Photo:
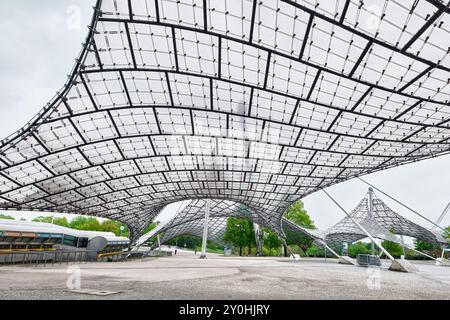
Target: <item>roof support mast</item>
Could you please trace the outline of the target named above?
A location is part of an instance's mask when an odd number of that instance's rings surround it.
[[[200,257],[200,259],[202,259],[206,258],[206,248],[208,236],[208,228],[209,220],[210,208],[211,200],[207,198],[206,205],[204,223],[204,227],[202,241],[202,251]]]
[[[373,189],[371,188],[369,188],[368,195],[368,209],[369,216],[372,220],[373,216]],[[374,255],[375,253],[375,244],[373,239],[371,242],[371,255]]]

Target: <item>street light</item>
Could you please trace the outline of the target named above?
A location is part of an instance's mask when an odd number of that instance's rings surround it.
[[[125,227],[124,226],[120,226],[120,236],[122,236],[122,234],[125,229]]]

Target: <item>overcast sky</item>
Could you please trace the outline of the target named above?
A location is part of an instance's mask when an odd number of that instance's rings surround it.
[[[22,0],[20,1],[0,1],[0,31],[2,42],[0,49],[0,137],[4,138],[22,126],[42,108],[64,84],[84,41],[95,1],[89,0],[77,1],[55,0]],[[444,156],[368,175],[366,179],[384,191],[406,203],[432,220],[436,220],[450,199],[450,156]],[[317,226],[322,229],[331,226],[345,215],[320,191],[304,199],[305,205]],[[367,186],[358,180],[354,179],[327,189],[342,205],[348,211],[352,210],[367,191]],[[394,202],[379,194],[378,197],[384,200],[393,209],[408,218],[425,226],[430,225]],[[166,219],[180,207],[177,203],[167,209],[160,219]],[[30,219],[39,214],[23,213],[13,213],[14,216]],[[450,213],[444,221],[442,225],[450,225]]]

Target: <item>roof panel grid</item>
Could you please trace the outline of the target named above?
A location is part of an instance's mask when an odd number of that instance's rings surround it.
[[[173,105],[177,107],[201,109],[211,109],[211,82],[205,78],[182,74],[170,73],[168,82],[171,88],[172,95],[170,99],[173,99]]]
[[[178,67],[180,71],[190,72],[194,72],[197,74],[203,74],[211,76],[217,76],[218,72],[218,53],[219,47],[218,43],[219,41],[217,37],[192,31],[182,30],[175,30],[175,37],[178,59]]]
[[[207,13],[208,25],[208,30],[222,35],[226,35],[231,37],[248,41],[250,37],[252,16],[253,0],[243,0],[237,6],[235,0],[208,0],[208,9]]]
[[[150,135],[159,133],[158,129],[157,122],[154,111],[152,109],[144,108],[134,108],[132,109],[115,110],[111,111],[111,118],[117,129],[120,136],[131,136]]]
[[[298,102],[294,99],[271,93],[263,90],[255,90],[254,92],[252,109],[251,110],[251,116],[257,117],[257,118],[280,122],[289,123],[291,117],[297,103]]]
[[[52,171],[58,174],[62,174],[86,168],[90,165],[89,163],[80,151],[76,149],[71,149],[69,150],[51,154],[42,158],[41,161],[46,167],[52,168]]]
[[[240,83],[262,87],[264,84],[266,78],[265,73],[268,58],[270,58],[268,53],[258,48],[226,39],[222,40],[221,61],[221,79],[231,80]]]
[[[304,59],[326,68],[346,74],[351,74],[353,69],[358,66],[358,62],[360,57],[364,51],[366,46],[370,45],[367,40],[349,31],[343,29],[335,25],[320,19],[315,19],[312,25],[304,53]]]
[[[124,154],[127,159],[131,159],[142,158],[152,156],[154,156],[153,147],[151,140],[147,137],[138,137],[134,138],[124,138],[116,141],[120,149],[122,154]]]
[[[281,56],[274,55],[269,66],[267,77],[267,88],[283,94],[287,94],[302,98],[307,99],[310,91],[311,91],[318,69],[297,61]]]
[[[382,3],[346,1],[274,0],[270,1],[198,0],[106,0],[98,2],[87,39],[67,84],[49,104],[23,128],[0,143],[0,208],[73,212],[119,218],[128,223],[134,239],[165,205],[178,201],[211,197],[233,200],[257,210],[275,228],[279,228],[282,213],[292,201],[325,187],[355,176],[450,152],[449,98],[448,37],[436,38],[450,32],[446,22],[448,7],[437,2],[387,0]]]
[[[39,156],[47,154],[45,150],[35,137],[31,136],[28,136],[18,141],[5,150],[2,150],[2,154],[4,158],[4,162],[12,164],[15,164],[30,160]],[[1,164],[4,165],[4,163]]]
[[[123,159],[119,150],[115,143],[112,141],[108,141],[104,142],[101,142],[80,147],[80,151],[85,155],[91,164],[96,165],[118,161]]]
[[[6,169],[4,172],[7,176],[18,184],[28,184],[37,182],[51,177],[52,173],[47,170],[43,165],[36,161],[31,161],[23,164]]]
[[[344,77],[329,73],[321,73],[315,86],[311,89],[309,100],[312,102],[318,102],[326,106],[331,106],[335,108],[350,110],[354,110],[358,105],[360,101],[367,93],[369,89],[369,86],[348,79]]]
[[[103,168],[111,178],[120,178],[128,176],[132,176],[136,175],[140,173],[140,171],[137,165],[134,161],[130,160],[123,160],[125,161],[120,161],[104,165]]]
[[[107,112],[98,112],[94,113],[88,114],[74,117],[73,121],[75,126],[77,127],[84,139],[89,142],[94,142],[107,139],[115,138],[119,137],[119,133],[115,129],[112,119]]]
[[[379,45],[374,44],[368,52],[355,72],[355,77],[356,77],[370,83],[374,83],[382,87],[397,90],[401,89],[428,68],[427,65],[412,58],[406,57],[403,54],[391,51]]]
[[[203,0],[159,0],[159,13],[161,21],[177,25],[183,25],[190,26],[196,28],[204,28],[205,24],[205,21],[203,21],[204,14],[203,13]]]
[[[120,67],[124,68],[131,67],[133,64],[132,52],[127,33],[127,24],[116,22],[101,21],[97,24],[97,28],[93,40],[96,45],[98,56],[98,60],[101,62],[89,69],[96,69],[101,67],[106,68],[111,68]]]
[[[167,70],[174,70],[175,68],[176,54],[174,46],[172,29],[167,27],[154,25],[136,23],[134,24],[126,24],[124,28],[128,28],[125,31],[128,37],[124,40],[130,41],[128,43],[128,48],[133,51],[130,53],[131,58],[129,67],[134,66],[151,69],[153,68]]]
[[[241,115],[247,115],[250,107],[250,103],[252,98],[252,90],[248,87],[240,85],[222,81],[218,81],[214,80],[213,83],[213,104],[212,108],[219,111],[227,113],[231,113]]]
[[[85,77],[86,84],[89,92],[93,93],[92,95],[95,105],[99,109],[104,109],[118,107],[123,107],[129,105],[123,84],[122,79],[120,74],[116,72],[107,72],[103,73],[95,73],[87,74]]]
[[[280,0],[273,0],[265,1],[257,1],[254,24],[253,39],[254,42],[268,48],[282,52],[295,57],[299,56],[302,49],[303,40],[307,37],[306,32],[307,34],[308,15],[304,12],[292,7]]]
[[[161,106],[170,105],[170,96],[166,76],[164,73],[158,72],[136,71],[126,72],[122,72],[125,88],[130,100],[129,103],[134,106]]]
[[[47,150],[54,152],[72,147],[77,145],[81,139],[81,138],[69,120],[66,119],[53,122],[50,124],[45,124],[41,125],[35,134],[39,141],[44,145]]]

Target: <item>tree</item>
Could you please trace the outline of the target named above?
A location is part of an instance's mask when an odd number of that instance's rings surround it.
[[[53,224],[78,230],[92,231],[111,232],[118,236],[122,235],[123,236],[128,237],[129,231],[127,227],[122,223],[118,221],[110,220],[105,220],[101,223],[94,217],[79,216],[75,218],[69,223],[66,217],[41,216],[31,220],[35,222],[52,223]],[[122,226],[125,228],[123,232],[119,231]]]
[[[298,225],[307,229],[316,229],[314,223],[308,214],[304,207],[304,203],[300,200],[298,200],[291,205],[285,212],[284,217],[290,221]],[[313,242],[312,238],[304,234],[299,232],[295,232],[288,230],[284,233],[286,233],[286,243],[289,245],[297,245],[304,251],[302,252],[307,252],[307,249],[311,246]]]
[[[414,242],[415,249],[422,252],[428,252],[434,249],[434,245],[432,244],[424,241],[418,240],[416,239]]]
[[[66,217],[62,217],[44,216],[39,216],[41,217],[37,217],[32,220],[34,222],[48,223],[52,223],[52,224],[64,227],[69,227],[69,223]]]
[[[168,245],[172,245],[195,249],[199,246],[201,246],[202,242],[201,238],[194,236],[186,235],[183,235],[173,238],[167,242]]]
[[[0,215],[0,219],[7,220],[15,220],[15,218],[11,216],[7,215]]]
[[[381,244],[384,249],[389,252],[392,256],[397,257],[401,256],[403,254],[403,250],[401,245],[397,243],[386,240],[383,240]]]
[[[364,243],[360,241],[349,245],[348,248],[348,254],[349,256],[354,258],[355,257],[359,254],[369,254],[371,253],[370,244],[368,244]]]
[[[295,202],[286,210],[286,211],[284,215],[285,218],[294,223],[302,227],[309,229],[316,229],[314,223],[311,219],[306,210],[304,207],[304,203],[300,200],[299,200]]]
[[[279,248],[281,244],[281,242],[277,234],[267,229],[264,229],[264,236],[263,240],[264,246],[265,246],[269,249],[269,253],[271,256],[272,249],[277,248]]]
[[[156,228],[157,224],[157,223],[154,222],[150,224],[144,229],[143,234],[149,233],[149,232],[155,228]]]
[[[450,226],[447,226],[444,230],[444,235],[443,235],[446,240],[447,238],[447,242],[450,243]]]
[[[51,216],[40,216],[35,218],[31,221],[35,222],[48,223],[52,223],[52,221],[53,217]]]
[[[102,232],[111,232],[115,234],[116,236],[120,235],[120,228],[119,224],[115,221],[110,220],[106,220],[102,222],[100,226]]]
[[[307,256],[312,256],[316,257],[319,253],[320,251],[318,247],[314,244],[312,244],[306,251]]]
[[[143,234],[146,234],[153,230],[155,228],[156,228],[159,222],[154,222],[150,224],[144,229]],[[147,243],[155,243],[153,242],[157,241],[157,235],[147,240]]]
[[[240,218],[231,217],[227,219],[226,230],[224,236],[224,241],[229,244],[239,247],[239,255],[242,256],[242,249],[244,246],[248,246],[250,255],[251,249],[251,245],[255,243],[255,236],[253,228],[253,224],[248,220]]]
[[[88,217],[81,216],[74,218],[70,223],[70,228],[78,230],[93,231],[102,231],[101,226],[99,222],[96,218],[92,217]]]

